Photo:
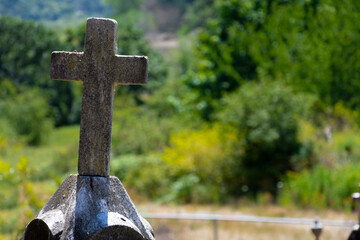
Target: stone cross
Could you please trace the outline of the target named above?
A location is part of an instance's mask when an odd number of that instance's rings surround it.
[[[59,80],[83,81],[82,111],[81,115],[78,175],[69,175],[39,213],[37,217],[28,224],[21,240],[55,239],[64,240],[102,239],[133,240],[155,240],[151,225],[141,216],[118,178],[109,176],[112,118],[113,93],[115,84],[145,84],[147,80],[147,71],[148,61],[146,57],[116,55],[117,47],[117,22],[111,19],[89,18],[87,22],[84,52],[53,52],[51,58],[51,78]]]
[[[110,153],[111,148],[112,115],[114,86],[117,84],[130,85],[137,85],[147,83],[148,59],[144,56],[130,56],[116,55],[117,49],[117,22],[111,19],[97,18],[90,18],[87,20],[84,52],[70,52],[56,51],[51,54],[51,79],[58,80],[79,81],[83,81],[82,110],[81,115],[78,169],[79,175],[90,176],[109,176]]]

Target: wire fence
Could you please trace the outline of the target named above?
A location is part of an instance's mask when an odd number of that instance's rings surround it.
[[[302,218],[276,217],[272,217],[254,216],[246,215],[234,216],[215,214],[186,213],[176,213],[172,214],[168,213],[142,213],[142,216],[149,219],[179,220],[198,220],[211,221],[213,226],[213,240],[219,240],[218,227],[218,221],[226,221],[252,223],[264,223],[281,224],[304,225],[309,225],[309,229],[314,227],[314,223],[318,219]],[[355,221],[348,221],[326,220],[321,220],[321,225],[331,227],[346,228],[350,230],[356,223]]]

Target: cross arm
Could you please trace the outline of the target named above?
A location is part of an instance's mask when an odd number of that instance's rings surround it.
[[[51,79],[56,80],[80,81],[84,80],[84,71],[83,56],[83,52],[70,52],[58,51],[54,51],[51,55]]]
[[[112,68],[112,79],[115,84],[130,85],[142,85],[147,83],[148,67],[148,58],[145,56],[133,56],[115,55]]]

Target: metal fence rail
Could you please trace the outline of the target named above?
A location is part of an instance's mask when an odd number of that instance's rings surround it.
[[[267,217],[246,215],[234,216],[215,214],[189,213],[144,213],[140,214],[145,218],[152,219],[158,219],[181,220],[199,220],[212,221],[214,230],[214,240],[218,240],[218,221],[233,221],[237,222],[260,223],[286,224],[307,225],[312,226],[315,219],[305,218],[274,217]],[[345,228],[351,228],[357,223],[354,221],[348,221],[326,220],[321,220],[321,224],[324,226],[338,227]]]
[[[207,220],[211,221],[215,220],[220,221],[229,221],[244,222],[265,223],[286,224],[307,225],[311,225],[314,223],[314,219],[306,218],[300,218],[278,217],[270,217],[254,216],[248,215],[234,216],[215,214],[210,214],[188,213],[177,213],[173,214],[165,213],[142,213],[143,217],[151,219],[162,219],[195,220]],[[322,225],[325,226],[351,228],[357,223],[354,221],[348,221],[326,220],[321,220]]]

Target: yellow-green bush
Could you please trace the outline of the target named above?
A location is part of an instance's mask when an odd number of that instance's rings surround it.
[[[126,186],[136,189],[137,191],[150,197],[161,201],[182,203],[193,202],[217,202],[225,199],[227,190],[227,181],[232,172],[231,169],[234,164],[234,158],[231,156],[233,143],[235,140],[235,134],[233,129],[218,125],[197,130],[180,130],[179,132],[171,134],[169,146],[167,146],[162,154],[144,155],[125,155],[112,159],[111,164],[112,173],[120,178]]]
[[[161,156],[163,160],[168,164],[169,170],[174,177],[174,181],[170,189],[172,190],[170,199],[175,199],[181,202],[188,202],[192,201],[203,202],[209,202],[220,201],[226,191],[226,177],[234,163],[234,158],[232,157],[233,145],[236,140],[236,135],[233,129],[220,125],[213,126],[198,130],[185,130],[172,134],[170,138],[170,146],[166,148],[164,152]]]
[[[29,179],[29,174],[31,170],[28,165],[28,159],[22,156],[14,168],[9,164],[1,160],[0,161],[0,211],[11,211],[11,216],[5,219],[2,212],[0,219],[0,234],[7,233],[12,233],[14,238],[19,238],[21,233],[23,232],[26,225],[30,220],[35,217],[36,213],[40,210],[43,205],[43,203],[35,193],[33,184]]]

